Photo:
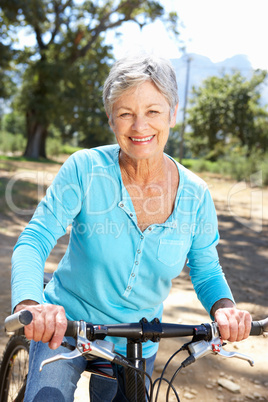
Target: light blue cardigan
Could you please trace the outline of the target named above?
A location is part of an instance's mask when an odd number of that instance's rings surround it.
[[[165,223],[152,225],[143,232],[138,228],[135,211],[130,197],[122,181],[118,159],[119,151],[118,145],[112,145],[76,152],[65,162],[43,199],[38,206],[33,217],[19,238],[14,250],[12,261],[12,304],[13,308],[21,301],[27,299],[65,306],[67,319],[78,320],[82,319],[97,324],[109,324],[121,322],[137,322],[144,316],[149,320],[162,316],[163,302],[169,294],[173,279],[179,275],[187,258],[193,285],[200,300],[208,313],[215,302],[222,298],[233,298],[219,263],[216,248],[219,238],[215,208],[206,184],[198,177],[176,162],[179,171],[180,179],[174,210]],[[43,295],[43,273],[45,261],[60,236],[64,235],[69,224],[72,226],[68,248]],[[147,343],[143,346],[144,358],[153,355],[157,349],[157,344]],[[125,340],[116,340],[116,351],[125,353]]]

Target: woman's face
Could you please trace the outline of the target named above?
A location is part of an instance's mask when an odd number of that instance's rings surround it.
[[[131,158],[137,160],[153,158],[158,156],[163,153],[164,148],[168,138],[170,127],[175,127],[177,107],[173,115],[170,120],[170,108],[166,99],[158,90],[152,82],[147,81],[142,84],[128,90],[114,103],[113,108],[112,115],[110,119],[110,125],[115,135],[122,152]]]

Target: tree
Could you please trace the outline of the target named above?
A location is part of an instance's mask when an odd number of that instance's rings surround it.
[[[12,78],[13,74],[12,61],[14,54],[11,48],[11,46],[3,43],[7,38],[8,34],[7,33],[6,27],[4,23],[0,17],[0,103],[0,117],[2,113],[2,105],[5,100],[9,99],[14,91],[14,86]]]
[[[219,156],[223,154],[234,144],[250,149],[255,148],[259,148],[266,152],[267,148],[267,140],[268,134],[267,130],[268,114],[266,110],[260,106],[260,86],[264,81],[267,76],[267,72],[258,70],[253,74],[251,79],[247,80],[238,72],[234,72],[232,75],[226,74],[221,77],[210,77],[203,82],[203,85],[198,88],[193,88],[193,95],[190,102],[192,106],[189,110],[189,116],[188,123],[192,129],[192,150],[195,155],[205,156],[209,159],[214,160]]]
[[[97,42],[96,47],[91,48],[84,57],[69,64],[65,63],[65,53],[62,61],[59,56],[57,62],[41,62],[42,66],[37,63],[27,68],[24,75],[23,83],[18,102],[27,119],[28,141],[25,154],[33,157],[33,148],[38,148],[38,129],[42,139],[40,155],[44,157],[45,140],[51,131],[48,127],[52,125],[62,132],[63,141],[68,140],[76,133],[78,133],[79,145],[88,146],[96,146],[109,141],[111,134],[107,123],[107,118],[101,101],[102,97],[102,83],[108,72],[108,65],[105,60],[110,58],[109,48]],[[42,84],[39,82],[42,75]],[[42,128],[45,129],[42,135]]]
[[[12,93],[14,88],[12,78],[12,70],[10,66],[9,67],[10,60],[11,62],[12,53],[9,47],[4,45],[0,42],[0,98],[5,99],[9,98],[10,97]]]
[[[17,51],[15,57],[22,73],[23,84],[19,99],[19,103],[26,116],[28,140],[25,155],[32,157],[46,157],[45,144],[51,123],[57,126],[66,127],[64,131],[65,136],[71,135],[78,130],[83,131],[82,143],[87,144],[93,143],[93,139],[89,140],[94,131],[99,142],[109,135],[104,123],[104,111],[102,106],[100,93],[104,78],[107,74],[107,67],[112,56],[110,47],[103,44],[104,34],[110,29],[114,29],[128,21],[135,21],[141,28],[158,17],[168,21],[176,34],[177,15],[173,12],[166,16],[163,8],[158,1],[127,0],[109,1],[103,2],[86,0],[82,2],[73,0],[1,0],[1,17],[6,31],[13,41],[26,26],[28,32],[34,34],[36,42],[34,46],[25,47],[22,51]]]
[[[171,156],[175,158],[179,158],[180,154],[181,133],[181,124],[177,123],[174,127],[170,129],[170,131],[167,143],[165,148],[165,152]]]

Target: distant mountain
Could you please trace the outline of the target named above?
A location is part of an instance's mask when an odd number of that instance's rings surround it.
[[[189,83],[188,99],[191,95],[191,90],[193,86],[199,87],[202,83],[202,81],[210,76],[220,76],[225,73],[232,74],[235,70],[239,70],[243,76],[249,79],[254,71],[246,55],[237,55],[218,63],[214,63],[207,57],[196,54],[188,54],[178,59],[172,59],[171,61],[175,69],[178,80],[179,93],[180,105],[179,110],[180,110],[178,119],[182,121],[182,111],[184,106],[185,96],[185,91],[187,68],[187,59],[190,58]],[[262,92],[262,99],[261,101],[262,105],[268,105],[268,80],[266,80],[266,85],[263,85]]]

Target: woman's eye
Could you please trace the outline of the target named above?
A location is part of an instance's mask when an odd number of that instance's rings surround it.
[[[131,113],[129,113],[125,112],[127,113],[123,113],[119,116],[122,118],[130,118],[131,117]]]
[[[159,114],[159,112],[155,110],[150,110],[149,113],[151,115],[155,115]]]

